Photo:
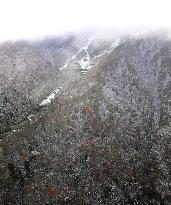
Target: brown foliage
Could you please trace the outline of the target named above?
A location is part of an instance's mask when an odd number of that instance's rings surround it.
[[[49,196],[51,197],[55,197],[56,196],[58,192],[57,191],[54,187],[50,186],[46,186],[44,189],[44,193]]]

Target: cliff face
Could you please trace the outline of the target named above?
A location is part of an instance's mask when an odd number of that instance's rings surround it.
[[[170,146],[171,84],[171,42],[161,37],[140,38],[142,39],[127,38],[100,39],[89,37],[81,40],[80,47],[70,55],[58,69],[55,77],[48,76],[49,83],[42,83],[47,92],[42,92],[41,97],[36,96],[37,111],[30,110],[24,122],[16,125],[11,132],[3,133],[0,152],[1,168],[1,199],[2,204],[66,204],[151,204],[170,204],[171,192],[170,194],[171,176]],[[29,96],[29,105],[35,101]],[[48,71],[53,73],[54,70],[47,66]],[[78,37],[76,42],[80,42]],[[31,91],[31,96],[35,93]],[[36,90],[37,94],[40,87]],[[43,99],[44,103],[40,106]]]

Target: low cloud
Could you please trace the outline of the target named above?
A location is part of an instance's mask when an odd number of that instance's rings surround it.
[[[22,39],[32,39],[45,37],[82,29],[95,27],[108,29],[110,27],[119,31],[132,31],[149,30],[162,29],[166,30],[170,29],[171,25],[170,19],[171,15],[170,11],[171,5],[170,0],[128,0],[88,0],[28,0],[30,1],[22,0],[7,0],[0,2],[0,22],[1,28],[0,37],[0,41]]]

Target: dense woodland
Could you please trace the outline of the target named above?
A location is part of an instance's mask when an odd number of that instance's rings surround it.
[[[164,36],[126,37],[119,37],[114,35],[109,38],[99,35],[90,36],[86,35],[73,35],[68,37],[46,40],[38,42],[7,42],[0,45],[0,204],[5,205],[99,205],[135,205],[171,205],[171,200],[171,56],[171,41]],[[42,106],[40,102],[57,89],[54,99],[49,103]]]

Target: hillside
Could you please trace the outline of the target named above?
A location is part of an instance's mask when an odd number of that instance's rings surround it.
[[[99,34],[91,35],[80,35],[59,39],[51,39],[40,42],[26,43],[28,42],[5,43],[0,46],[0,96],[0,131],[1,135],[0,148],[1,175],[0,180],[0,203],[5,205],[9,204],[24,205],[44,204],[57,205],[83,205],[116,204],[120,205],[129,204],[154,204],[169,205],[171,201],[171,152],[170,148],[171,128],[171,41],[162,36],[138,37],[140,38],[118,36],[114,35],[109,38]]]

